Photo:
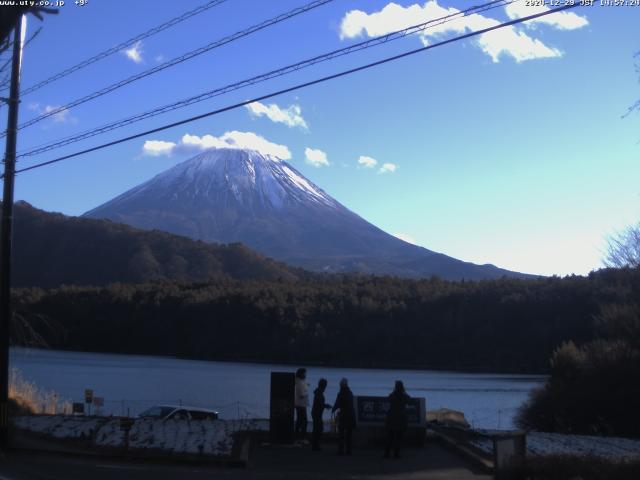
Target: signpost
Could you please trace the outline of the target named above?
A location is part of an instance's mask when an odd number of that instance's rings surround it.
[[[390,407],[389,397],[366,396],[356,396],[354,399],[357,425],[384,426]],[[412,397],[409,401],[406,407],[409,427],[426,427],[426,403],[425,398],[420,398]]]
[[[74,414],[78,414],[82,415],[84,414],[84,410],[85,404],[80,402],[74,402],[72,405],[72,413]]]
[[[91,389],[85,389],[84,393],[85,403],[88,407],[88,415],[91,415],[91,405],[93,401],[93,390]]]
[[[120,430],[124,432],[124,447],[127,452],[129,445],[129,434],[132,427],[135,422],[135,420],[131,418],[127,417],[121,417],[120,420]]]
[[[387,435],[386,430],[386,420],[391,406],[388,396],[354,396],[354,405],[357,427],[355,431],[357,443],[379,445],[385,441]],[[415,445],[423,445],[426,432],[426,399],[413,397],[408,400],[406,408],[408,428],[403,437],[403,443]]]
[[[103,410],[101,410],[104,404],[104,397],[102,397],[94,396],[93,399],[92,404],[96,406],[95,414],[97,415],[101,415],[102,411]]]

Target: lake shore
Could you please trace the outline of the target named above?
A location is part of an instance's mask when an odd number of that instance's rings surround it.
[[[94,395],[104,398],[103,413],[121,415],[136,414],[156,404],[181,404],[211,408],[219,411],[223,418],[267,418],[269,409],[270,374],[274,371],[296,371],[291,365],[235,362],[218,362],[135,355],[126,355],[13,348],[11,352],[11,364],[19,369],[25,378],[45,390],[57,392],[61,398],[76,402],[83,401],[84,389],[94,389]],[[511,428],[516,411],[529,397],[530,392],[544,383],[547,377],[528,375],[513,375],[498,373],[476,373],[428,370],[344,368],[308,366],[308,381],[312,389],[321,376],[330,382],[326,392],[327,401],[331,402],[335,397],[340,378],[347,377],[355,395],[388,396],[396,379],[403,379],[410,396],[426,398],[426,407],[429,411],[444,408],[465,412],[471,426],[483,428]]]
[[[519,374],[546,377],[548,372],[535,371],[507,366],[497,369],[488,366],[457,364],[445,367],[436,365],[422,364],[412,364],[381,362],[379,363],[370,361],[356,362],[308,361],[309,360],[299,361],[291,359],[272,359],[256,357],[236,357],[226,356],[212,357],[190,356],[164,355],[151,353],[137,352],[109,351],[105,350],[95,351],[60,348],[52,349],[40,347],[24,346],[15,346],[11,347],[31,350],[58,351],[103,355],[121,355],[182,360],[248,364],[289,366],[294,370],[300,366],[309,367],[340,368],[378,370],[438,371],[445,372],[491,374],[489,373],[508,374]]]

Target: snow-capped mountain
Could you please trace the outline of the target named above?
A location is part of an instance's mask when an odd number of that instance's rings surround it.
[[[88,218],[104,218],[146,229],[158,229],[204,241],[224,243],[241,242],[264,254],[294,265],[318,271],[348,271],[416,277],[436,275],[450,279],[473,279],[523,275],[488,265],[477,265],[461,261],[405,242],[379,229],[346,208],[306,178],[287,162],[249,150],[233,149],[217,149],[207,151],[177,165],[85,214]]]

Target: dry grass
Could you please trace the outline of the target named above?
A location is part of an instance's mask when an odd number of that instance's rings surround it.
[[[60,413],[66,414],[71,413],[71,404],[68,400],[59,398],[57,392],[43,390],[34,383],[24,379],[20,371],[14,368],[10,370],[9,397],[16,403],[14,405],[19,413],[57,414]]]

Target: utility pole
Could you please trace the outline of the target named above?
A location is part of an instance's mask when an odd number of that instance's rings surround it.
[[[20,74],[22,55],[22,29],[24,16],[20,15],[16,21],[14,32],[10,95],[7,100],[8,108],[6,147],[4,162],[4,178],[0,240],[0,449],[5,451],[8,447],[8,425],[9,361],[10,327],[12,317],[11,300],[11,258],[15,168],[20,87]]]

